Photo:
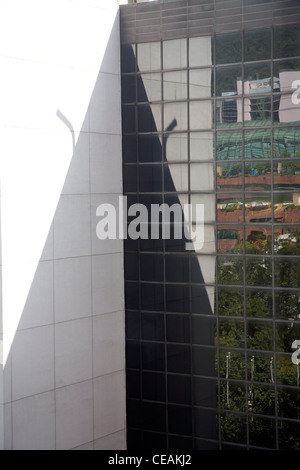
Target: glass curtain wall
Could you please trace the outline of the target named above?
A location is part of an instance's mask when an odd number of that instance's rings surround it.
[[[299,353],[300,349],[300,135],[300,54],[299,50],[300,26],[293,25],[259,30],[122,46],[122,73],[124,192],[130,205],[138,202],[149,208],[153,204],[204,204],[204,243],[200,250],[186,251],[185,240],[174,237],[175,223],[171,228],[171,238],[126,239],[125,244],[125,276],[126,284],[128,448],[155,449],[300,449]]]

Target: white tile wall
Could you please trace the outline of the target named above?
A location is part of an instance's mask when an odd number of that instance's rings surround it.
[[[5,131],[0,143],[1,163],[1,229],[3,293],[3,317],[0,321],[0,334],[3,328],[3,369],[0,375],[0,448],[17,450],[76,449],[87,450],[126,447],[125,365],[123,263],[123,240],[100,241],[96,235],[97,218],[95,209],[103,202],[117,204],[122,191],[119,19],[117,13],[117,0],[27,0],[0,0],[0,65],[2,73],[1,118]]]
[[[16,333],[12,348],[12,399],[16,400],[45,392],[54,389],[54,325],[28,329]]]
[[[13,448],[21,450],[33,449],[38,450],[55,450],[55,392],[51,391],[46,393],[19,400],[13,403],[12,408],[13,430]]]
[[[100,315],[93,318],[93,347],[94,369],[94,376],[97,377],[116,371],[124,370],[124,358],[122,353],[125,347],[124,340],[124,311]]]
[[[96,315],[103,314],[109,312],[114,312],[122,310],[124,300],[123,261],[123,253],[114,253],[112,254],[107,254],[100,256],[93,256],[92,261],[93,302],[93,314]]]
[[[60,387],[91,379],[93,375],[92,360],[92,318],[88,318],[60,323],[55,325],[55,373],[56,387]]]
[[[94,420],[94,438],[97,439],[117,432],[123,430],[125,425],[124,420],[125,392],[124,394],[124,371],[120,371],[111,374],[105,375],[94,380],[95,411]]]
[[[59,322],[78,319],[91,316],[92,312],[92,303],[91,292],[92,286],[91,257],[82,257],[78,258],[71,258],[56,260],[54,262],[54,303],[55,321]]]
[[[54,258],[63,258],[83,256],[87,256],[91,254],[91,232],[90,209],[90,196],[86,195],[63,195],[60,199],[54,219]]]
[[[83,444],[93,441],[93,383],[92,380],[80,383],[61,388],[56,390],[56,449],[59,450],[71,449]]]

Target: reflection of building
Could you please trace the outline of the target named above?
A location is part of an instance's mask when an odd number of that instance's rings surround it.
[[[134,83],[133,96],[130,100],[123,86],[124,154],[124,193],[139,200],[205,204],[205,240],[202,251],[187,254],[178,241],[125,244],[127,312],[127,377],[128,443],[130,448],[154,449],[159,444],[164,448],[215,449],[300,448],[300,406],[298,395],[299,372],[291,360],[291,344],[300,338],[298,290],[300,285],[299,261],[300,187],[300,118],[297,106],[288,106],[300,65],[298,59],[299,25],[285,26],[284,1],[281,5],[279,27],[279,10],[254,1],[241,12],[230,4],[230,18],[226,3],[215,2],[207,11],[200,1],[159,1],[146,8],[142,4],[121,9],[121,33],[124,83]],[[131,171],[138,177],[138,184],[133,192],[129,176]],[[298,5],[290,15],[300,22]],[[142,111],[149,110],[147,122],[141,122]],[[133,150],[129,155],[125,150],[130,144]],[[151,152],[145,142],[152,140]],[[176,120],[176,127],[169,127]]]
[[[141,0],[37,1],[12,0],[1,2],[1,66],[3,91],[1,97],[0,280],[0,450],[97,449],[163,450],[300,449],[300,369],[296,346],[300,340],[300,108],[298,91],[300,76],[300,6],[297,1],[277,0],[273,2],[254,0],[241,2],[192,0]],[[177,239],[178,228],[183,231],[182,221],[171,223],[171,237],[101,239],[97,238],[98,205],[117,207],[124,193],[131,208],[138,202],[148,209],[153,205],[192,204],[192,229],[197,221],[196,203],[204,206],[204,244],[187,252],[185,238]],[[122,232],[122,217],[119,213],[118,228]],[[160,221],[154,228],[162,234]]]

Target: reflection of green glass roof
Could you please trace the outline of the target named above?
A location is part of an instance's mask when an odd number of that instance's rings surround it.
[[[244,157],[247,159],[263,159],[271,157],[271,130],[267,128],[265,129],[254,129],[266,125],[270,126],[270,121],[255,121],[246,124],[251,128],[245,130],[244,145]],[[236,129],[235,124],[218,127],[217,140],[217,156],[218,160],[234,160],[242,158],[242,139],[243,135],[241,130]],[[273,156],[278,158],[295,157],[300,157],[300,123],[298,127],[285,127],[279,123],[274,129],[274,143]]]

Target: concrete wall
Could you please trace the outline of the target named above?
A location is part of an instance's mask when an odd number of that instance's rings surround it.
[[[0,449],[125,449],[125,371],[123,267],[123,241],[100,241],[96,236],[96,208],[103,202],[114,203],[122,193],[119,28],[117,0],[0,0],[1,131],[0,147],[1,163],[1,265],[2,283],[0,402]]]

